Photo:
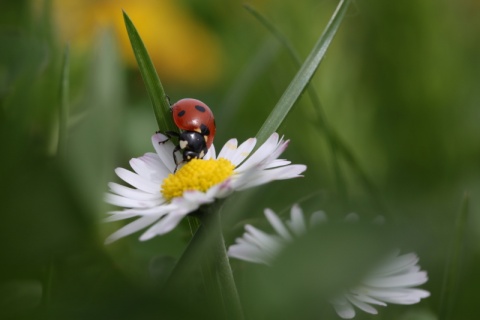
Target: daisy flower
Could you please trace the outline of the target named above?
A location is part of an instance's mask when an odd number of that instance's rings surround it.
[[[429,296],[430,292],[413,287],[426,283],[428,279],[426,271],[422,271],[418,265],[419,257],[414,253],[399,255],[399,252],[395,252],[379,263],[375,269],[369,272],[357,286],[349,289],[331,299],[330,302],[339,316],[344,319],[352,319],[357,314],[354,307],[371,314],[379,313],[372,305],[387,306],[387,303],[406,305],[418,303],[421,299]],[[307,221],[299,205],[294,205],[291,209],[290,220],[284,222],[270,209],[265,209],[265,215],[276,234],[268,234],[250,225],[245,226],[246,231],[228,250],[228,255],[233,258],[256,263],[271,265],[274,259],[287,244],[306,233],[308,229],[327,220],[326,214],[322,211],[314,212]],[[351,214],[346,217],[347,222],[357,221],[358,215]]]
[[[134,158],[129,161],[133,171],[118,167],[115,171],[116,175],[132,187],[128,187],[114,182],[109,183],[110,192],[106,196],[106,202],[125,209],[109,212],[108,222],[132,218],[137,218],[108,237],[105,243],[109,243],[143,229],[149,227],[139,238],[143,241],[164,234],[175,228],[183,217],[196,210],[202,205],[212,203],[217,199],[224,198],[234,192],[265,184],[274,180],[281,180],[299,177],[306,169],[306,165],[292,165],[289,160],[277,159],[288,146],[289,140],[285,141],[275,132],[252,154],[257,139],[251,138],[239,145],[236,139],[229,140],[223,147],[217,157],[213,144],[203,159],[194,159],[183,165],[174,173],[176,167],[172,154],[175,147],[171,141],[164,142],[168,138],[159,132],[151,137],[156,153],[147,153],[139,158]]]

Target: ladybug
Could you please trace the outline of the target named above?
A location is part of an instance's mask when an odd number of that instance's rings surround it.
[[[177,168],[178,164],[175,154],[178,150],[182,152],[183,162],[187,162],[193,159],[202,159],[205,155],[212,144],[215,134],[216,128],[214,116],[210,108],[204,103],[195,99],[187,98],[178,101],[171,106],[171,110],[174,122],[181,131],[181,134],[170,130],[164,133],[170,138],[174,137],[178,138],[178,142],[173,151],[173,157]]]

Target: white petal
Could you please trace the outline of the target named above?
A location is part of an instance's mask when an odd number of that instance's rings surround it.
[[[360,219],[357,213],[351,212],[353,213],[350,213],[344,218],[345,222],[358,222]]]
[[[111,214],[111,215],[103,220],[105,222],[110,222],[123,220],[135,217],[139,216],[138,215],[137,213],[126,213],[122,214],[111,212],[108,213]]]
[[[250,156],[247,160],[238,167],[238,172],[243,172],[257,166],[264,160],[270,156],[275,150],[277,146],[278,139],[279,137],[277,133],[273,133],[267,140],[264,144],[257,149],[254,154]]]
[[[370,286],[375,287],[381,288],[398,287],[403,287],[420,285],[424,283],[428,280],[427,273],[424,271],[420,272],[412,273],[397,276],[393,276],[384,278],[375,278],[364,280],[364,283]]]
[[[210,159],[217,159],[216,155],[216,151],[214,145],[212,144],[203,159],[207,160]]]
[[[230,246],[227,253],[229,257],[235,258],[246,261],[256,263],[264,264],[268,265],[268,261],[264,258],[265,256],[262,251],[255,247],[254,246],[240,245],[235,244],[235,245]]]
[[[186,215],[187,214],[194,211],[199,208],[202,203],[201,203],[197,201],[188,201],[190,200],[184,197],[178,197],[180,198],[176,198],[172,199],[171,203],[174,207],[175,205],[175,210],[179,210]],[[188,192],[189,196],[190,192]],[[196,198],[195,195],[194,198]]]
[[[152,136],[152,143],[160,159],[165,165],[170,172],[174,171],[176,166],[174,160],[173,155],[173,151],[175,147],[173,143],[165,135],[158,133]]]
[[[289,142],[289,140],[285,141],[280,141],[277,147],[268,157],[264,162],[264,163],[263,167],[267,167],[272,163],[270,162],[275,162],[280,155],[285,151],[288,146]]]
[[[120,196],[113,194],[107,193],[105,196],[105,201],[113,205],[118,206],[129,208],[141,208],[157,206],[161,204],[161,199],[149,200],[137,200]]]
[[[114,241],[131,234],[136,232],[144,228],[158,220],[160,218],[157,216],[144,216],[130,223],[118,230],[108,237],[105,241],[106,244],[112,243]]]
[[[154,216],[160,218],[176,208],[174,204],[166,204],[155,207],[142,209],[129,209],[121,211],[113,211],[108,213],[112,215],[104,220],[107,221],[105,222],[122,220],[138,216]]]
[[[230,195],[235,190],[231,177],[223,182],[217,185],[219,187],[218,188],[215,192],[215,198],[222,199],[220,198],[224,198]]]
[[[160,185],[156,183],[152,182],[145,178],[140,176],[137,174],[123,168],[116,168],[114,173],[123,180],[132,186],[138,189],[142,190],[146,192],[153,193],[157,192],[160,193]]]
[[[373,307],[366,303],[365,303],[357,298],[357,297],[351,295],[347,295],[347,299],[353,304],[357,307],[365,312],[372,314],[378,314],[378,311]]]
[[[291,217],[290,221],[287,221],[287,224],[297,236],[300,236],[306,232],[306,225],[304,217],[303,212],[300,207],[296,204],[292,206],[291,211]]]
[[[238,147],[233,153],[234,154],[229,154],[229,158],[226,158],[229,160],[237,167],[248,157],[255,146],[257,141],[256,138],[249,138]]]
[[[241,174],[246,176],[240,179],[242,184],[238,183],[237,190],[242,190],[267,183],[276,180],[282,180],[289,179],[297,177],[301,177],[300,173],[304,172],[306,169],[306,165],[291,165],[289,166],[283,167],[257,172],[252,173],[248,172]]]
[[[237,139],[231,139],[225,143],[220,152],[218,155],[218,159],[222,158],[229,159],[232,157],[237,149],[238,143]]]
[[[310,218],[310,226],[313,226],[311,227],[318,225],[327,221],[327,216],[325,212],[321,211],[313,212]]]
[[[385,306],[388,305],[384,302],[374,298],[370,296],[370,290],[364,290],[364,288],[360,288],[360,290],[351,290],[351,295],[355,296],[358,299],[366,303],[379,305],[381,306]]]
[[[264,213],[266,217],[272,226],[279,235],[285,239],[289,241],[293,238],[291,236],[290,234],[285,226],[281,220],[272,210],[268,208],[264,210]]]
[[[356,316],[355,310],[351,304],[345,299],[347,298],[338,298],[331,301],[331,302],[337,314],[343,319],[352,319]]]
[[[149,178],[153,175],[152,174],[156,173],[156,168],[151,166],[146,162],[140,158],[133,158],[131,159],[130,159],[129,163],[134,172],[141,176],[145,178]]]
[[[423,298],[429,297],[430,293],[425,290],[413,288],[397,288],[395,289],[370,289],[368,293],[371,296],[377,299],[387,302],[397,304],[408,305],[412,304],[417,303]]]
[[[214,194],[210,193],[206,193],[196,190],[188,190],[183,193],[183,197],[182,198],[178,198],[176,199],[181,199],[183,198],[183,200],[192,203],[196,203],[199,207],[201,204],[212,203],[215,199]],[[216,186],[212,187],[213,188]]]
[[[163,163],[162,164],[157,156],[158,161],[153,162],[147,157],[143,156],[143,157],[131,159],[129,163],[132,168],[137,173],[141,176],[148,179],[153,182],[160,184],[168,175],[170,173]]]
[[[419,260],[418,256],[414,253],[408,253],[397,257],[398,253],[392,253],[391,257],[386,259],[386,261],[378,268],[374,272],[375,276],[376,275],[386,274],[384,275],[394,274],[400,272],[404,269],[407,269],[417,264]]]
[[[186,214],[178,214],[171,212],[158,222],[147,230],[140,238],[141,242],[142,241],[148,240],[158,235],[162,235],[169,232],[177,226],[180,221]]]
[[[163,204],[155,207],[143,208],[127,209],[119,211],[110,211],[109,214],[122,215],[128,215],[133,213],[136,215],[162,215],[178,207],[173,204]]]
[[[276,176],[276,180],[280,180],[289,179],[297,177],[302,177],[300,174],[304,172],[307,168],[305,165],[289,165],[289,166],[277,168],[267,170],[263,171],[271,175]]]
[[[246,232],[243,237],[247,240],[266,250],[266,253],[271,253],[277,250],[281,245],[279,239],[272,236],[250,225],[246,225],[245,228]]]
[[[291,161],[289,161],[281,159],[276,159],[272,161],[263,169],[267,169],[284,166],[291,164]]]
[[[110,182],[108,185],[111,191],[121,196],[137,200],[157,200],[162,199],[161,193],[148,193],[144,191],[137,189],[133,189],[116,183]]]
[[[147,152],[141,157],[140,158],[147,163],[152,167],[157,168],[155,167],[161,166],[166,168],[164,164],[160,159],[157,153],[151,152]]]

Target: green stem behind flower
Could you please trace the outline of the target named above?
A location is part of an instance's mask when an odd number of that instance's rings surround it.
[[[214,305],[210,310],[219,310],[218,306],[222,306],[220,318],[231,319],[243,319],[243,314],[240,302],[225,246],[220,217],[220,206],[216,205],[212,205],[203,211],[197,211],[200,217],[201,223],[183,254],[177,263],[166,285],[166,291],[182,294],[185,292],[192,292],[191,288],[196,276],[201,273],[204,289],[209,299]]]
[[[209,220],[205,222],[206,227],[214,234],[214,245],[213,249],[215,265],[215,271],[219,286],[219,290],[223,304],[227,312],[227,318],[232,319],[243,319],[243,314],[238,293],[227,253],[220,220],[220,213],[218,210],[217,213],[212,215]]]

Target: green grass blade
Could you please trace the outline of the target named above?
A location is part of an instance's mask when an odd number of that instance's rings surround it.
[[[330,125],[322,106],[320,99],[314,88],[308,85],[307,91],[317,116],[316,120],[320,129],[324,131],[331,151],[334,169],[337,185],[338,194],[347,202],[348,194],[345,179],[340,164],[340,157],[345,161],[357,175],[364,186],[369,192],[378,206],[378,210],[384,214],[389,215],[386,205],[374,183],[370,180],[354,155],[353,151],[349,148],[345,142],[341,140],[334,128]],[[300,56],[289,40],[266,18],[257,11],[250,5],[246,4],[245,7],[264,27],[272,33],[275,37],[285,48],[295,63],[300,67],[302,63]]]
[[[275,37],[287,50],[287,51],[291,56],[295,62],[301,66],[301,59],[298,53],[293,46],[289,40],[270,22],[267,18],[257,11],[254,7],[249,4],[244,4],[244,8],[256,18],[266,29],[272,33]]]
[[[453,315],[453,309],[458,290],[458,285],[460,270],[462,248],[464,247],[465,241],[467,221],[469,212],[469,195],[465,194],[455,225],[455,230],[445,270],[441,292],[440,303],[439,319],[443,320],[452,319],[456,319]]]
[[[338,148],[336,144],[337,141],[333,139],[331,133],[334,129],[330,127],[323,109],[318,95],[312,86],[307,86],[307,92],[310,98],[312,104],[317,115],[316,120],[318,127],[326,134],[327,142],[330,148],[337,186],[337,190],[342,200],[342,203],[347,203],[348,201],[346,182],[342,173],[338,153]],[[270,21],[251,6],[247,4],[243,6],[268,30],[272,33],[275,37],[285,48],[290,56],[299,69],[301,67],[302,63],[299,53],[297,51],[291,43]]]
[[[69,104],[69,97],[70,85],[69,81],[70,75],[70,61],[69,47],[68,44],[65,48],[64,53],[62,64],[60,84],[60,100],[59,117],[58,136],[58,140],[57,153],[62,156],[66,153],[66,146],[68,131]]]
[[[322,60],[346,13],[351,0],[341,0],[327,26],[325,30],[317,42],[304,63],[282,96],[257,134],[257,145],[261,145],[271,134],[277,130],[310,81]]]
[[[134,25],[126,13],[123,11],[123,15],[127,31],[134,54],[138,63],[139,69],[145,84],[147,91],[152,102],[154,112],[158,126],[160,131],[178,131],[177,127],[175,126],[171,115],[169,102],[157,73],[152,62],[144,44],[139,34]]]

